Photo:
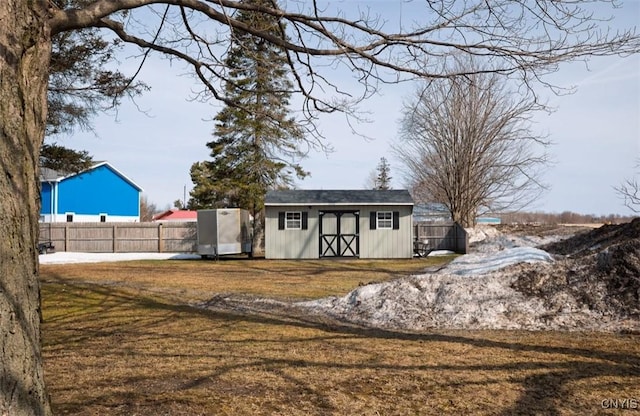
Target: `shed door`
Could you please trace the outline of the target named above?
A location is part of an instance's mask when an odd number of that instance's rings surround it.
[[[319,246],[320,250],[319,257],[359,257],[359,211],[319,211]]]

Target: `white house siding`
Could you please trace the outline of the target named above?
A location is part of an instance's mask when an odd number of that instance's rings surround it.
[[[67,222],[67,214],[73,214],[73,222],[84,223],[94,223],[101,222],[101,215],[89,215],[70,213],[61,213],[57,214],[40,214],[40,222],[47,223],[63,223]],[[139,216],[126,216],[110,215],[106,214],[105,222],[139,222]]]
[[[301,206],[267,206],[265,212],[265,256],[269,259],[319,259],[319,211],[342,210],[356,210],[360,211],[359,220],[359,258],[411,258],[413,254],[413,247],[412,206],[383,205],[377,206],[323,206],[313,207]],[[278,230],[278,213],[292,211],[308,212],[307,230]],[[399,215],[399,230],[387,229],[370,230],[370,213],[377,211],[397,211]],[[342,232],[347,234],[355,232],[355,223],[350,217],[346,217],[342,224]],[[335,220],[331,217],[327,217],[322,228],[324,233],[335,233]]]

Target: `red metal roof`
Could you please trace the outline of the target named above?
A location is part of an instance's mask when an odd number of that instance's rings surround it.
[[[187,210],[170,209],[162,213],[158,214],[153,217],[153,221],[197,221],[197,211]]]

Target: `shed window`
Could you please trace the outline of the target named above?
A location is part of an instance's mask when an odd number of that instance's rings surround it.
[[[100,222],[102,223],[106,222],[107,216],[107,214],[100,214]]]
[[[278,212],[278,230],[306,230],[308,226],[308,213],[305,211],[291,211],[287,212]]]
[[[66,214],[66,222],[73,222],[74,218],[74,214]]]
[[[377,229],[392,229],[393,227],[393,213],[390,211],[380,211],[378,212],[377,213]]]
[[[372,211],[370,214],[370,230],[381,229],[388,229],[399,230],[400,226],[399,215],[399,211]]]
[[[298,212],[286,212],[285,217],[285,229],[291,229],[289,230],[296,229],[294,230],[301,229],[302,217],[301,212],[297,211]]]

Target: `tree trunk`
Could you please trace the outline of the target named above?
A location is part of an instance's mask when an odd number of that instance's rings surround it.
[[[38,157],[44,134],[46,114],[46,94],[51,43],[47,23],[47,1],[0,0],[0,165],[2,169],[0,173],[0,415],[50,415],[49,399],[45,387],[41,352],[40,315],[40,291],[38,277],[37,243],[40,200],[38,174]]]
[[[253,219],[252,242],[252,254],[255,255],[260,256],[264,254],[264,217],[265,213],[264,208],[257,211],[253,210]]]

